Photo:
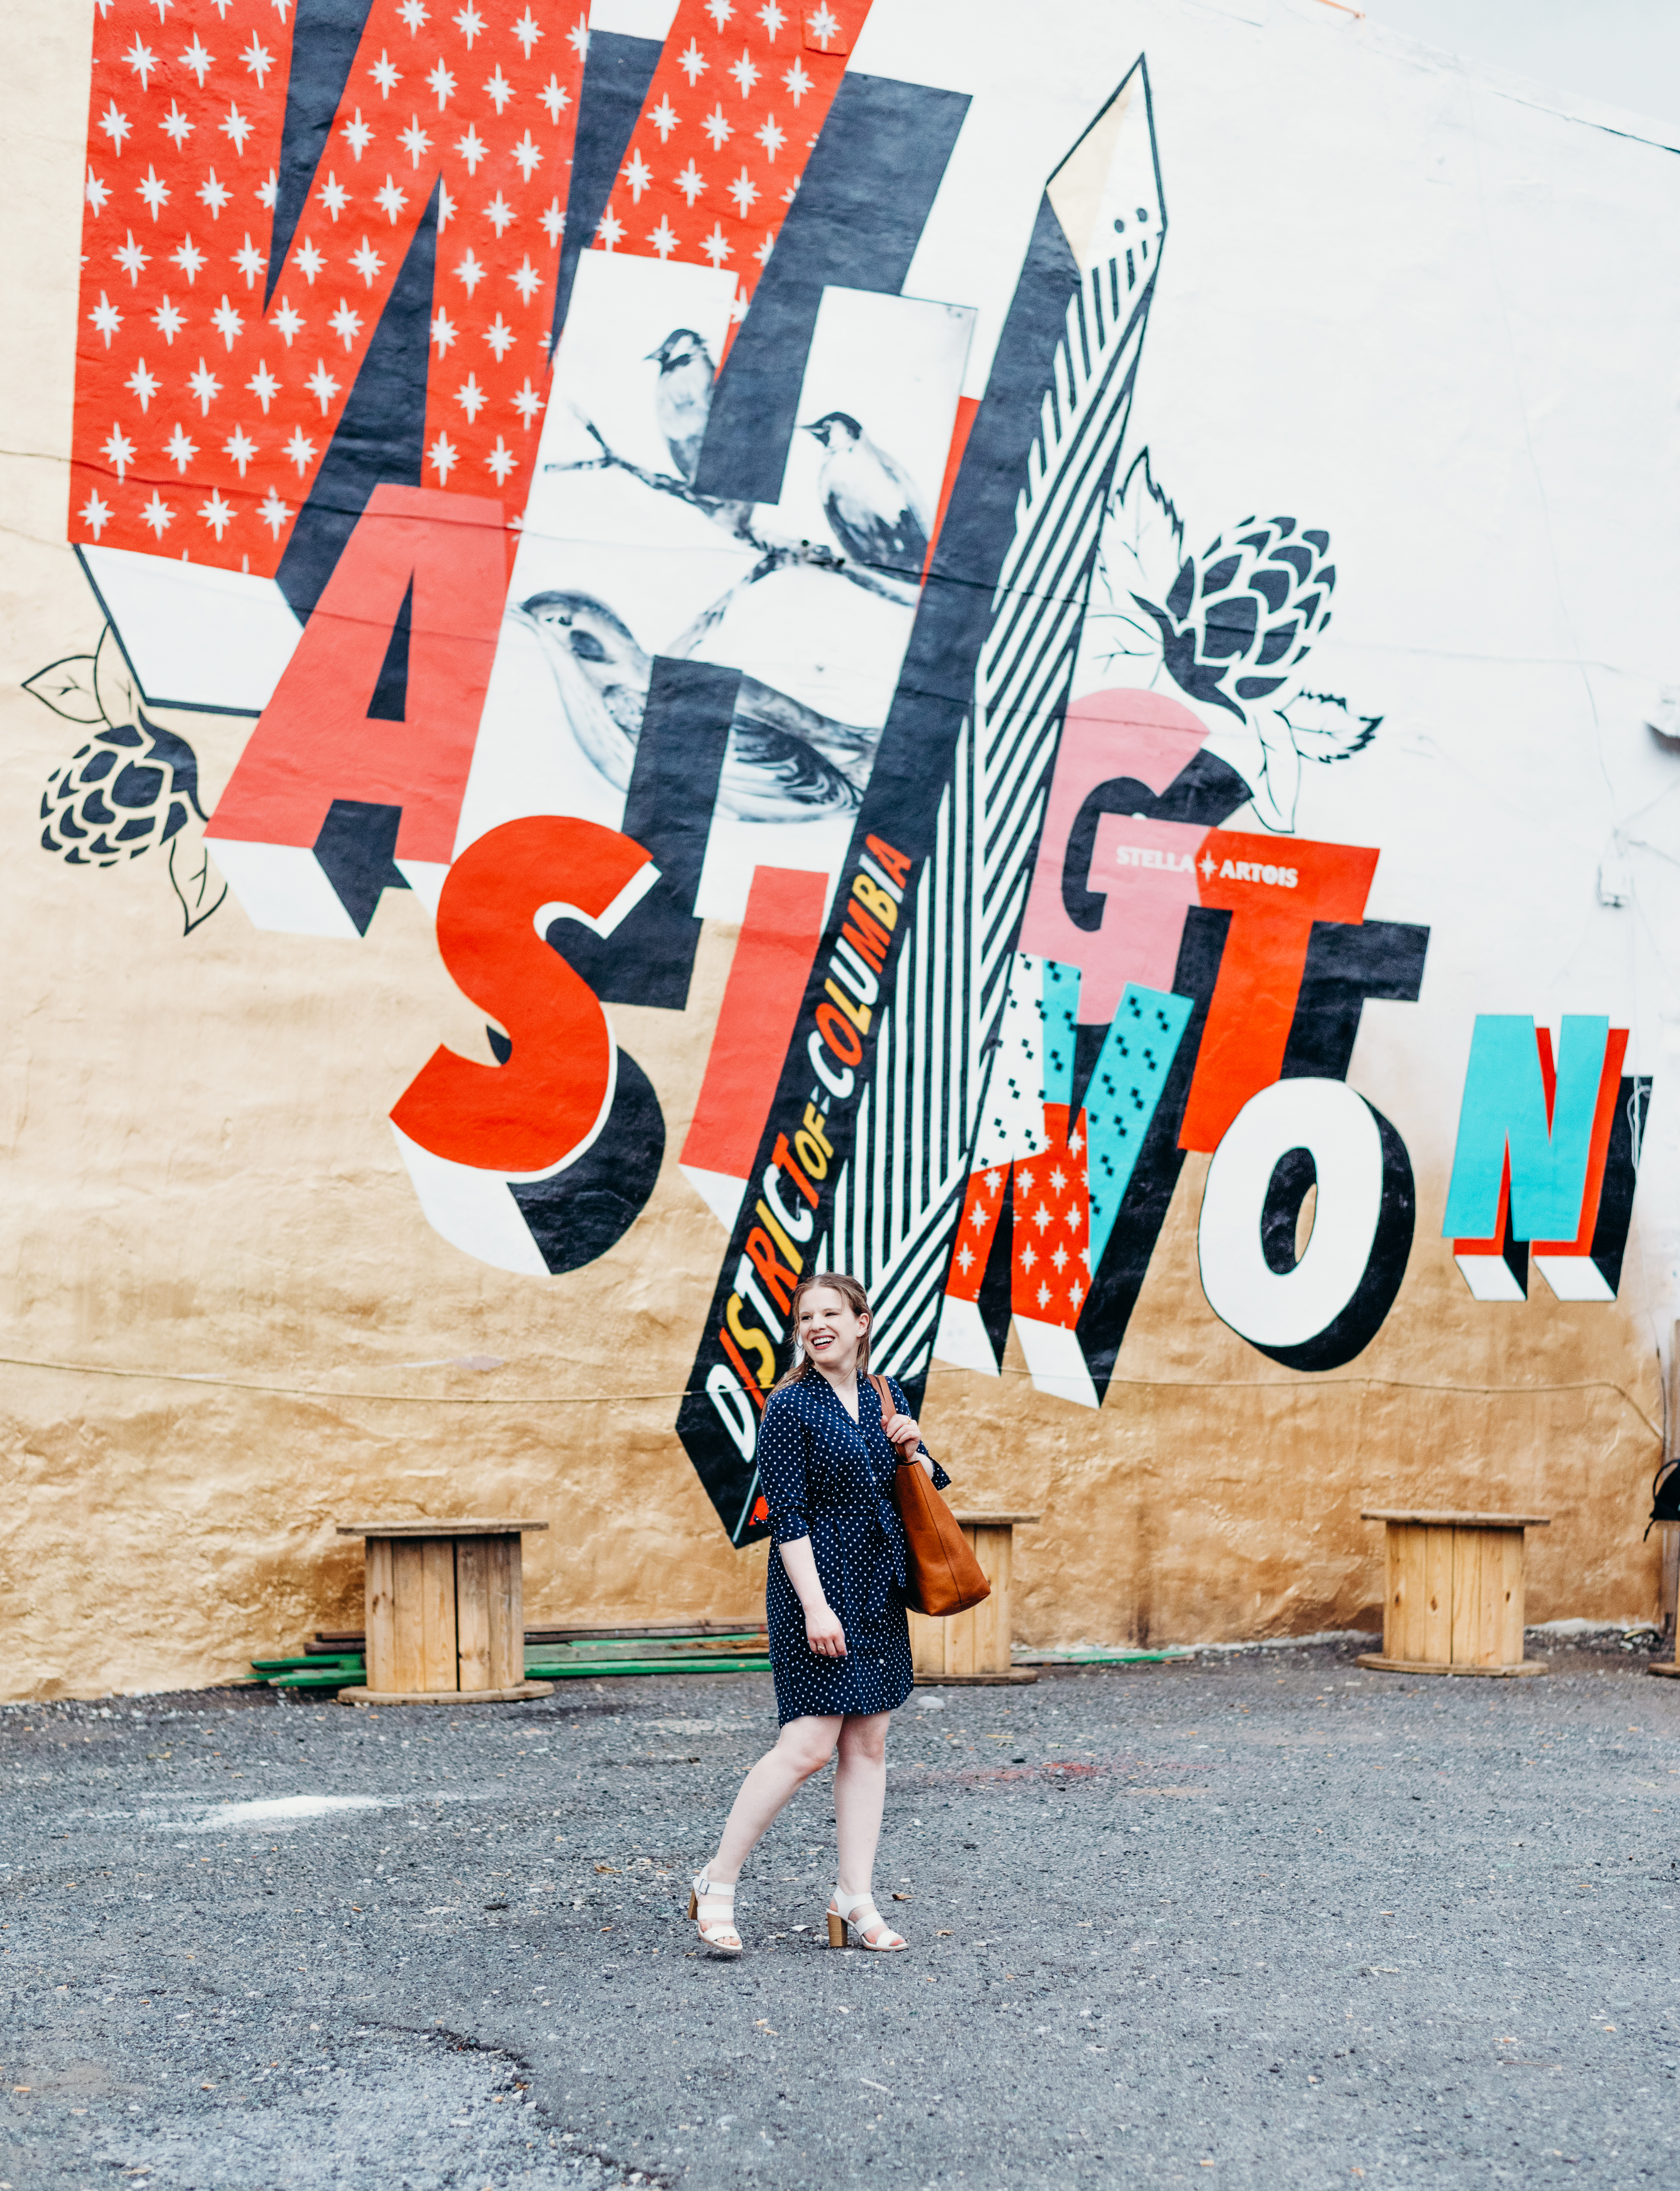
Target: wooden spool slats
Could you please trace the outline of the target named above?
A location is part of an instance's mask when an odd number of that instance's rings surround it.
[[[1387,1528],[1383,1652],[1360,1657],[1361,1665],[1410,1670],[1512,1672],[1541,1670],[1523,1659],[1524,1624],[1524,1529],[1545,1525],[1549,1517],[1365,1511],[1364,1518],[1383,1520]]]
[[[548,1693],[548,1684],[525,1682],[520,1531],[548,1524],[474,1520],[345,1525],[339,1533],[366,1537],[366,1687],[341,1690],[340,1700],[347,1703],[455,1697],[484,1699]]]

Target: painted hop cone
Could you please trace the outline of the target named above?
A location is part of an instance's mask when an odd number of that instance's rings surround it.
[[[140,715],[139,722],[106,726],[50,777],[41,802],[42,846],[71,863],[110,867],[171,840],[193,815],[204,818],[197,800],[197,759],[189,743]]]
[[[1185,557],[1163,605],[1133,596],[1160,627],[1166,666],[1180,687],[1195,699],[1224,708],[1246,721],[1291,681],[1314,639],[1328,626],[1336,572],[1329,559],[1330,535],[1323,530],[1298,530],[1292,517],[1259,521],[1249,518],[1195,556]]]

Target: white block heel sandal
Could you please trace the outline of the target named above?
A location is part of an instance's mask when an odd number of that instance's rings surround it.
[[[862,1948],[877,1952],[894,1952],[905,1949],[908,1943],[888,1926],[880,1915],[870,1892],[853,1896],[844,1893],[837,1887],[826,1915],[830,1948],[846,1948],[849,1932],[854,1932]]]
[[[742,1952],[742,1943],[732,1921],[735,1886],[711,1882],[704,1873],[694,1877],[688,1915],[697,1923],[699,1938],[705,1945],[721,1955],[737,1955]],[[700,1909],[702,1900],[719,1905],[706,1915]]]

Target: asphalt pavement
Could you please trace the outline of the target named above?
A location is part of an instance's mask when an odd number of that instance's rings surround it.
[[[894,1721],[878,1895],[911,1946],[899,1956],[828,1950],[823,1910],[834,1877],[828,1775],[792,1805],[750,1867],[737,1904],[747,1954],[728,1961],[696,1950],[686,1887],[774,1721],[767,1676],[570,1681],[552,1699],[518,1705],[362,1711],[261,1690],[0,1709],[0,2191],[73,2191],[122,2183],[222,2191],[602,2191],[620,2185],[762,2191],[866,2182],[894,2191],[1206,2184],[1247,2187],[1640,2186],[1678,2181],[1680,1685],[1642,1677],[1649,1653],[1610,1644],[1558,1653],[1545,1679],[1453,1682],[1364,1672],[1341,1646],[1258,1651],[1000,1688],[921,1690]]]

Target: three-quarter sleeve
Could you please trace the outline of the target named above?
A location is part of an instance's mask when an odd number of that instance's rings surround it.
[[[950,1486],[951,1479],[930,1454],[923,1443],[918,1440],[917,1454],[928,1459],[932,1466],[932,1481],[934,1488],[942,1491]],[[905,1397],[897,1380],[888,1376],[886,1380],[898,1411],[907,1415],[911,1413]]]
[[[806,1508],[806,1431],[791,1390],[771,1397],[759,1424],[756,1457],[762,1489],[766,1500],[773,1540],[780,1545],[807,1537],[810,1534]]]

